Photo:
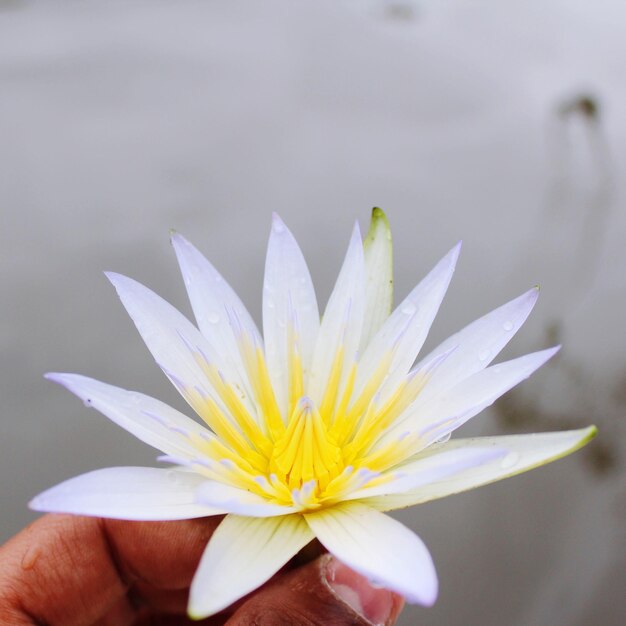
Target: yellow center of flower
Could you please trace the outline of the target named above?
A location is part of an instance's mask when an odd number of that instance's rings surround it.
[[[270,470],[284,478],[291,488],[299,488],[302,484],[315,480],[326,486],[330,477],[336,475],[338,469],[343,469],[342,451],[330,434],[319,412],[308,397],[302,397],[292,413],[286,431],[276,440],[270,459]]]
[[[313,509],[339,502],[345,495],[365,486],[373,486],[394,476],[386,471],[406,459],[415,448],[415,437],[385,439],[385,431],[415,399],[427,380],[425,373],[410,374],[392,389],[387,389],[382,402],[379,393],[388,375],[393,359],[392,349],[356,394],[355,387],[358,363],[344,369],[344,348],[337,349],[319,406],[303,393],[305,382],[295,334],[291,333],[289,345],[289,407],[287,417],[281,414],[270,379],[263,351],[249,336],[242,334],[239,344],[242,359],[251,388],[246,390],[226,380],[222,373],[199,352],[193,354],[216,393],[212,396],[184,385],[181,390],[194,409],[217,436],[193,439],[200,455],[195,468],[211,478],[260,495],[277,504]]]

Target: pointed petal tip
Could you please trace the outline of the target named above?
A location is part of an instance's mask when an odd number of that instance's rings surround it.
[[[30,510],[43,513],[50,512],[57,512],[54,507],[50,503],[50,499],[46,497],[49,491],[55,489],[55,487],[50,488],[52,489],[47,489],[42,492],[38,494],[29,501],[27,505]]]
[[[136,298],[137,293],[155,295],[151,290],[137,280],[123,274],[111,271],[105,271],[104,274],[113,286],[127,309],[128,309],[125,299],[126,297]]]
[[[434,606],[438,598],[438,588],[436,588],[431,595],[423,597],[420,603],[421,604],[426,607],[430,608],[430,607]]]
[[[519,296],[518,300],[528,300],[531,304],[531,309],[536,302],[539,296],[540,290],[539,286],[535,285],[527,291]]]
[[[214,603],[210,604],[204,595],[190,593],[187,608],[187,615],[191,621],[200,621],[211,617],[228,607]]]
[[[541,350],[534,353],[531,352],[529,356],[533,354],[542,362],[537,367],[544,364],[548,361],[559,352],[562,346],[561,345],[557,345],[552,347]]]
[[[444,269],[447,271],[454,272],[461,251],[462,243],[463,242],[459,241],[439,260],[436,267],[440,269]]]
[[[182,466],[187,466],[191,463],[189,460],[182,457],[172,455],[164,454],[156,457],[156,462],[167,463]]]
[[[572,435],[571,443],[568,447],[560,449],[556,454],[547,457],[543,459],[538,463],[532,467],[526,469],[534,469],[534,467],[539,467],[568,456],[582,448],[595,438],[598,433],[598,429],[594,424],[590,426],[575,430],[567,431],[563,431],[563,435]],[[545,433],[549,435],[553,433]],[[539,435],[544,434],[539,432]],[[554,433],[555,435],[560,433]],[[521,437],[524,435],[518,435]]]
[[[27,505],[29,509],[40,512],[41,510],[42,512],[42,504],[40,496],[36,496],[30,500]]]
[[[68,386],[68,378],[72,374],[57,372],[49,372],[44,374],[43,378],[56,384],[59,384],[66,387]]]
[[[45,379],[55,383],[63,387],[82,400],[83,400],[85,405],[89,407],[91,404],[90,392],[86,390],[85,383],[93,382],[92,380],[79,374],[69,373],[62,373],[52,372],[44,375]]]
[[[431,587],[426,589],[422,588],[414,594],[410,595],[405,595],[405,598],[408,603],[416,605],[420,605],[429,608],[434,606],[438,598],[439,588],[438,579],[433,566],[433,571],[432,573],[433,577],[429,582]]]
[[[584,435],[580,441],[580,447],[584,446],[597,436],[598,432],[598,429],[596,425],[591,425],[581,430]]]
[[[176,253],[178,256],[179,249],[185,246],[191,246],[190,242],[181,234],[175,229],[169,229],[169,236],[171,245],[173,246]]]
[[[272,212],[272,221],[271,226],[272,232],[276,234],[281,234],[286,232],[287,228],[284,222],[280,216],[276,212]]]
[[[425,564],[424,570],[421,577],[415,581],[415,590],[411,593],[403,593],[407,603],[420,605],[426,607],[433,607],[437,600],[439,593],[439,582],[434,563],[429,553],[428,565]]]
[[[363,240],[363,244],[366,249],[377,241],[386,241],[388,254],[391,252],[391,244],[392,238],[390,225],[387,217],[383,210],[378,207],[373,207],[370,220],[369,228]]]
[[[191,246],[190,242],[180,233],[174,229],[170,229],[169,233],[170,239],[171,244],[173,245],[175,249],[184,246]]]
[[[461,251],[462,245],[462,240],[459,240],[450,250],[446,256],[452,261],[452,265],[456,265],[458,259]]]
[[[373,228],[379,224],[389,229],[390,228],[388,218],[385,212],[379,207],[373,207],[371,214],[371,228]]]
[[[546,349],[546,352],[550,352],[551,353],[549,358],[554,355],[558,353],[561,350],[562,346],[561,344],[558,344],[550,348]]]
[[[189,604],[187,611],[187,616],[193,621],[199,621],[206,618],[211,616],[211,612],[207,615],[197,609],[195,605]]]
[[[105,271],[103,272],[106,277],[116,289],[123,282],[129,280],[127,277],[119,273],[112,271]]]
[[[545,458],[535,465],[524,470],[533,469],[568,456],[582,448],[595,438],[598,433],[598,428],[594,425],[590,425],[590,426],[575,430],[569,431],[563,431],[563,434],[568,435],[573,435],[572,442],[567,448],[563,448],[553,455]]]
[[[32,498],[27,505],[30,510],[42,513],[51,513],[58,512],[53,504],[51,505],[49,498],[46,497],[46,495],[49,490],[46,490]]]

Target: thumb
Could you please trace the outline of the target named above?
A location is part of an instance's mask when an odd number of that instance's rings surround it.
[[[326,554],[303,566],[275,579],[246,601],[227,622],[225,626],[275,626],[279,624],[287,624],[295,626],[313,626],[317,625],[334,626],[389,626],[394,625],[405,601],[399,596],[385,589],[373,587],[366,578],[358,574],[330,555]]]

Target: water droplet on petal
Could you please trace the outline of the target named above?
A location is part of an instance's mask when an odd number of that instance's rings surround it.
[[[271,299],[267,299],[266,303],[268,308],[273,309],[277,308],[276,307],[275,301]]]
[[[478,359],[481,361],[485,361],[489,358],[490,354],[490,350],[483,350],[478,353]]]
[[[413,303],[407,302],[401,306],[401,312],[407,315],[413,315],[416,311],[416,307]]]
[[[207,317],[207,321],[212,324],[216,324],[220,321],[220,317],[217,313],[213,312],[214,313],[210,313]]]
[[[518,463],[520,459],[520,455],[518,452],[512,451],[503,458],[500,464],[502,469],[509,469],[513,467]]]
[[[514,326],[513,322],[509,320],[510,321],[506,321],[503,325],[503,329],[508,332],[512,331],[514,327]]]

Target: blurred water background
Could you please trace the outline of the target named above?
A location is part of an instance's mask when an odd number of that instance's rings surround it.
[[[460,237],[465,251],[426,349],[480,315],[540,282],[543,291],[537,309],[502,357],[509,357],[563,342],[561,355],[462,430],[464,435],[543,431],[599,425],[599,439],[578,454],[520,477],[398,514],[423,537],[433,554],[441,580],[441,596],[434,609],[409,608],[402,625],[489,626],[620,625],[624,623],[626,480],[624,471],[626,383],[624,316],[626,300],[626,80],[626,7],[619,1],[338,1],[35,2],[0,0],[0,479],[0,541],[35,518],[26,505],[31,496],[67,477],[104,466],[154,464],[154,452],[41,377],[45,371],[76,371],[184,406],[159,372],[101,271],[110,269],[134,276],[189,313],[167,232],[174,227],[197,244],[234,285],[259,321],[264,252],[271,211],[277,211],[294,231],[308,259],[323,302],[331,290],[355,217],[365,228],[372,205],[386,209],[394,232],[397,297],[401,298]]]

